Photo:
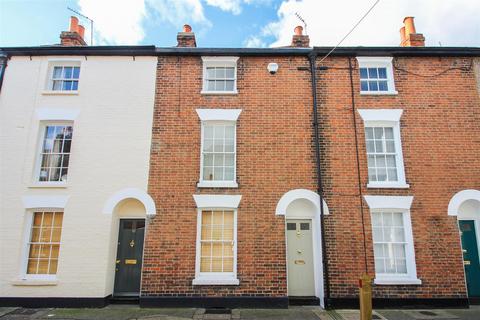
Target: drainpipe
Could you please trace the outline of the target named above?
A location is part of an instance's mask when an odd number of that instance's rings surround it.
[[[6,54],[0,50],[0,92],[1,90],[3,81],[6,67],[7,65],[7,60],[8,58]]]
[[[316,63],[317,53],[313,50],[309,55],[310,70],[311,76],[311,81],[313,104],[313,117],[315,149],[317,180],[317,192],[320,198],[320,224],[322,248],[322,261],[324,273],[325,294],[324,301],[324,305],[326,309],[330,309],[330,288],[328,266],[325,238],[325,231],[323,198],[323,194],[320,158],[320,149],[319,126],[318,119],[317,96],[316,71]]]

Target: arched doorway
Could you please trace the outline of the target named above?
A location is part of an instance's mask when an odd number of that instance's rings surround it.
[[[112,264],[109,264],[113,271],[110,279],[112,286],[112,295],[119,298],[130,297],[139,297],[141,289],[141,280],[143,260],[143,250],[147,224],[147,217],[154,215],[156,209],[153,201],[147,193],[139,189],[131,189],[121,190],[108,199],[104,207],[104,214],[108,214],[112,216],[111,232],[112,238],[110,259],[112,259]]]
[[[476,190],[464,190],[454,195],[449,203],[448,214],[457,216],[460,233],[465,272],[467,288],[469,298],[480,298],[480,191]]]
[[[319,195],[312,191],[303,189],[295,189],[284,194],[277,205],[276,214],[285,216],[285,225],[287,276],[287,289],[289,297],[318,297],[322,306],[324,294],[323,285],[323,274],[322,253],[320,219],[320,199]],[[324,214],[328,214],[328,208],[324,202]]]

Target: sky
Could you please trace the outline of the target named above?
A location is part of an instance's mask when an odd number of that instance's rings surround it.
[[[310,38],[310,44],[316,46],[335,46],[374,4],[378,0],[0,0],[0,47],[49,45],[59,43],[59,32],[68,30],[70,13],[66,7],[73,8],[94,20],[94,45],[155,45],[159,47],[176,46],[176,34],[186,22],[192,26],[198,47],[274,47],[290,45],[294,27],[303,24],[295,15],[300,15],[306,23],[306,32]],[[368,15],[341,45],[346,46],[397,46],[400,40],[399,32],[404,16],[414,16],[417,32],[424,34],[427,46],[471,46],[480,47],[480,0],[379,0]],[[86,40],[90,44],[90,22],[80,17],[80,23],[86,27]]]

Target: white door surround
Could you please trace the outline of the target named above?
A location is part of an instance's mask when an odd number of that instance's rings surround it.
[[[320,216],[320,196],[316,193],[310,190],[304,189],[295,189],[285,193],[278,202],[276,210],[276,215],[285,216],[285,239],[287,239],[286,226],[287,219],[311,219],[312,230],[313,248],[314,279],[315,285],[315,294],[320,300],[320,305],[324,308],[324,291],[323,270],[321,236],[321,230],[320,225],[321,221]],[[328,208],[324,200],[323,202],[324,214],[329,214]],[[288,261],[286,261],[287,269],[288,267]],[[288,256],[287,251],[286,253],[286,259]],[[288,269],[287,271],[287,278],[288,276]]]

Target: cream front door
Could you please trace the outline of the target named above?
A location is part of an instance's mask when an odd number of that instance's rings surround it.
[[[313,259],[312,224],[312,220],[292,220],[288,219],[286,224],[287,232],[287,250],[288,272],[288,292],[289,296],[315,296],[314,272]]]

